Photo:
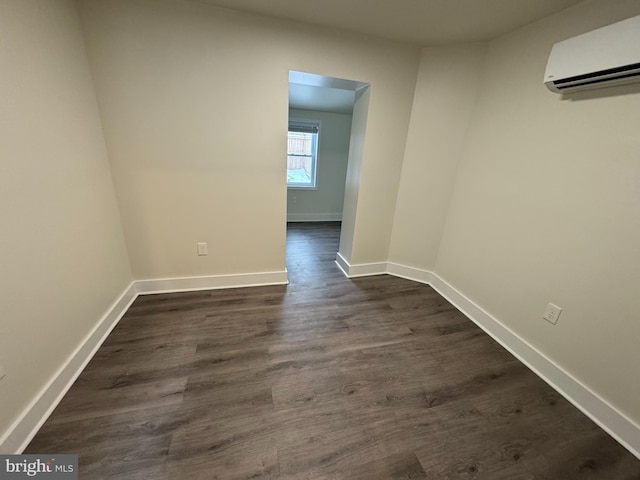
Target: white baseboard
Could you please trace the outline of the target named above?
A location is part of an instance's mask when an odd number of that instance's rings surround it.
[[[640,427],[604,399],[515,333],[506,326],[436,274],[431,273],[433,279],[430,285],[439,293],[535,373],[596,423],[633,454],[640,459]]]
[[[431,284],[433,277],[432,272],[416,268],[390,262],[387,265],[387,273],[399,277],[427,284]]]
[[[85,338],[29,405],[23,411],[17,419],[0,439],[0,452],[20,454],[26,447],[59,403],[88,363],[135,299],[138,296],[133,282],[120,296],[97,323],[95,327]]]
[[[337,252],[335,261],[337,265],[343,273],[345,276],[349,277],[349,272],[348,274],[349,266],[349,262],[344,258],[340,252]]]
[[[430,285],[464,314],[583,412],[633,454],[640,459],[640,427],[613,406],[575,378],[435,273],[425,270],[387,262],[351,265],[339,252],[335,261],[348,278],[386,273]],[[267,272],[248,274],[142,280],[134,281],[114,303],[93,330],[68,358],[64,364],[0,439],[0,451],[5,452],[21,453],[35,435],[98,349],[139,294],[146,294],[254,286],[288,284],[286,270],[279,272]]]
[[[334,213],[287,213],[287,222],[312,222],[335,221],[342,221],[342,212],[336,212]]]
[[[368,263],[352,265],[338,252],[336,255],[336,263],[343,272],[348,278],[353,278],[363,276],[367,276],[378,275],[387,273],[387,262]]]
[[[584,413],[634,455],[640,459],[640,426],[566,371],[552,360],[522,338],[434,272],[389,262],[386,265],[386,273],[396,276],[428,284],[483,330],[569,401]],[[353,277],[352,272],[360,272],[368,270],[368,265],[350,265],[338,254],[336,261],[347,277]]]
[[[34,399],[0,438],[0,453],[21,454],[59,403],[133,302],[138,295],[159,293],[255,286],[288,284],[287,270],[279,272],[267,272],[248,274],[144,280],[133,281],[97,323],[95,327],[75,350]]]
[[[278,285],[284,285],[288,284],[288,279],[287,270],[275,272],[266,272],[243,274],[217,275],[211,276],[189,277],[137,280],[135,283],[137,292],[142,295],[148,294],[180,292],[255,286]]]

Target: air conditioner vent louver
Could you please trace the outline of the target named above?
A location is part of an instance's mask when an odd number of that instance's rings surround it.
[[[553,82],[557,89],[564,90],[571,88],[575,89],[581,87],[585,87],[591,85],[596,85],[600,83],[606,82],[610,84],[614,82],[619,85],[621,80],[632,79],[635,77],[640,77],[640,62],[629,66],[619,67],[606,70],[599,72],[592,73],[575,76]],[[630,81],[624,83],[632,83]]]
[[[554,93],[564,93],[587,89],[591,89],[636,82],[640,82],[640,15],[555,44],[549,58],[545,75],[545,85]]]

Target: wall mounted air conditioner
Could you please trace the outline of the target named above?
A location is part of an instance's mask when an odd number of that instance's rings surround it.
[[[556,93],[564,93],[636,82],[640,82],[640,15],[557,43],[553,47],[549,57],[545,73],[544,82],[548,89]]]

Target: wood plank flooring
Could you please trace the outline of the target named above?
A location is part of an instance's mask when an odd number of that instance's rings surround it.
[[[142,296],[138,298],[29,446],[26,453],[77,453],[80,457],[80,479],[254,479],[375,480],[379,479],[640,480],[640,462],[461,314],[430,287],[388,275],[348,280],[333,263],[339,240],[339,224],[323,224],[291,224],[288,229],[287,256],[290,285]]]

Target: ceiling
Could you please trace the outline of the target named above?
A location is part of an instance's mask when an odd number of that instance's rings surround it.
[[[347,114],[352,114],[355,97],[355,92],[349,90],[290,83],[289,86],[289,106],[293,108],[309,110],[317,110],[336,113]]]
[[[352,114],[356,90],[366,87],[366,83],[302,72],[289,71],[289,106],[293,108],[347,114]]]
[[[578,3],[583,0],[197,0],[200,2],[242,11],[255,13],[370,35],[423,46],[449,44],[489,40]]]

